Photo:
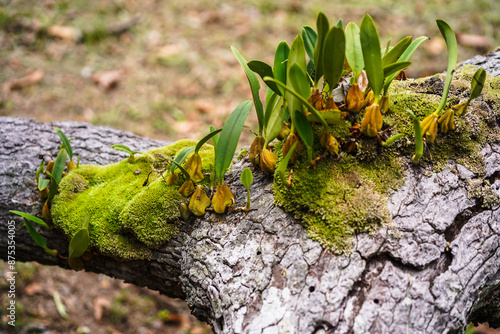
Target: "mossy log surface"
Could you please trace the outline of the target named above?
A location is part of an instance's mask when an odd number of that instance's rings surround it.
[[[488,191],[492,197],[500,195],[500,142],[486,144],[481,151],[484,161],[484,173],[478,174],[451,160],[442,171],[435,173],[424,166],[407,164],[405,184],[390,195],[388,205],[392,218],[392,228],[381,227],[374,235],[357,234],[351,255],[334,255],[308,237],[302,224],[273,204],[272,177],[253,170],[255,178],[251,190],[252,209],[246,216],[239,211],[222,217],[211,214],[191,219],[179,227],[179,233],[153,253],[150,260],[120,261],[99,254],[84,262],[86,270],[106,274],[186,300],[195,316],[210,323],[215,333],[461,333],[469,321],[488,322],[493,327],[500,327],[500,206],[496,203],[485,205],[485,196],[471,196],[471,191]],[[0,232],[1,258],[6,259],[7,222],[13,220],[20,226],[22,221],[7,211],[15,209],[37,215],[42,211],[34,184],[35,172],[44,153],[56,154],[60,144],[53,126],[59,126],[73,141],[73,151],[85,163],[105,165],[126,158],[126,154],[109,149],[112,144],[121,143],[140,151],[162,146],[166,143],[139,137],[123,131],[72,122],[37,123],[32,120],[1,117],[0,123]],[[25,229],[16,231],[16,261],[33,261],[68,268],[66,260],[49,255],[34,243]],[[226,180],[236,196],[236,206],[245,206],[246,192],[239,180],[240,171],[250,164],[242,159],[234,165]],[[68,238],[58,230],[39,230],[48,241],[49,248],[57,248],[63,255],[67,254]],[[500,51],[468,62],[481,64],[491,74],[500,75]],[[495,123],[500,129],[500,121],[497,110]]]

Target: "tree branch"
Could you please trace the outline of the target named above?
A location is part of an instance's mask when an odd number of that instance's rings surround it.
[[[97,255],[84,264],[86,270],[103,273],[186,300],[195,316],[210,323],[216,333],[280,333],[284,332],[311,333],[400,333],[409,332],[438,333],[460,333],[469,321],[487,321],[494,326],[500,325],[500,206],[484,207],[480,201],[468,197],[469,180],[490,181],[494,192],[500,195],[500,147],[499,142],[485,146],[481,152],[485,160],[486,174],[480,177],[453,161],[440,173],[424,173],[424,166],[408,166],[405,184],[392,194],[388,203],[393,219],[394,228],[380,228],[375,235],[357,234],[354,250],[350,256],[335,256],[326,251],[316,242],[308,238],[302,224],[273,204],[272,177],[254,170],[255,181],[251,188],[252,209],[247,216],[240,212],[227,215],[219,222],[214,214],[192,219],[183,225],[179,234],[154,253],[150,261],[119,262],[114,259]],[[20,227],[21,221],[7,211],[14,209],[34,214],[40,213],[41,207],[35,190],[34,175],[42,155],[47,151],[55,157],[60,141],[51,126],[58,126],[70,137],[74,138],[73,149],[84,163],[107,164],[125,158],[127,154],[109,149],[112,144],[121,143],[141,151],[166,143],[135,136],[126,132],[74,122],[39,123],[29,120],[2,117],[0,121],[0,218],[0,245],[6,250],[7,221],[15,220]],[[31,239],[25,229],[16,231],[16,260],[33,261],[67,268],[66,261],[46,254]],[[237,196],[237,206],[244,206],[247,193],[239,181],[240,171],[250,165],[243,161],[235,164],[226,181]],[[58,230],[42,231],[50,247],[67,253],[68,240]],[[496,71],[500,66],[500,52],[494,52],[488,58]],[[500,124],[498,111],[494,111],[496,125]]]

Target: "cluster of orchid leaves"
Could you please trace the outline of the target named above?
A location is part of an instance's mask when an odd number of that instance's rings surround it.
[[[356,153],[356,138],[361,135],[377,138],[381,146],[389,146],[404,135],[396,134],[384,140],[381,135],[384,122],[382,116],[390,110],[389,88],[394,79],[404,75],[404,70],[412,64],[409,60],[416,50],[429,37],[423,36],[414,39],[409,35],[392,46],[390,39],[385,48],[381,48],[379,36],[372,18],[366,13],[359,27],[352,21],[344,27],[341,20],[331,28],[327,17],[323,13],[319,13],[316,24],[316,30],[306,25],[290,46],[284,41],[279,44],[275,53],[274,66],[255,60],[248,62],[235,48],[231,49],[242,66],[249,81],[259,124],[259,131],[250,148],[249,157],[251,162],[267,172],[278,171],[277,175],[285,185],[291,185],[285,174],[288,164],[296,162],[304,147],[311,166],[328,154],[337,156],[341,150],[347,153]],[[422,155],[424,137],[428,143],[433,143],[436,135],[438,122],[443,133],[454,129],[453,115],[464,115],[469,102],[479,95],[486,76],[481,68],[474,76],[469,100],[456,106],[441,114],[444,108],[457,58],[456,38],[452,30],[446,22],[437,19],[437,24],[446,42],[449,56],[449,64],[442,101],[436,111],[423,120],[415,130],[416,152],[412,160],[417,163]],[[314,138],[314,123],[321,128],[320,142],[326,152],[317,158],[312,157]],[[283,140],[282,159],[277,167],[278,156],[273,153],[269,144],[277,138]],[[350,124],[351,138],[336,138],[331,133],[334,127],[348,128]],[[336,92],[348,79],[351,86],[345,97],[336,98]],[[259,76],[267,86],[266,100],[263,104],[259,96]],[[416,117],[410,112],[412,119]]]
[[[23,217],[24,223],[30,235],[34,241],[48,253],[55,256],[59,255],[57,250],[48,248],[46,241],[40,233],[31,225],[30,221],[39,225],[47,229],[51,229],[48,223],[52,221],[50,210],[53,198],[58,192],[60,183],[65,174],[78,167],[79,161],[75,164],[73,160],[73,152],[70,141],[61,129],[55,127],[54,129],[60,138],[62,143],[55,161],[51,160],[45,167],[45,162],[42,160],[35,176],[40,198],[45,202],[42,208],[42,219],[23,212],[12,210],[10,212]],[[81,258],[87,251],[89,244],[88,218],[87,216],[81,227],[72,238],[69,244],[69,251],[68,262],[71,267],[76,270],[83,270],[83,263]]]

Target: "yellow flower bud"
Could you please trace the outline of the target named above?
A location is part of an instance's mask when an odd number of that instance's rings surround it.
[[[175,185],[179,182],[179,178],[178,173],[174,172],[167,177],[166,183],[169,187],[171,185]]]
[[[49,161],[49,162],[46,167],[46,171],[52,173],[55,162],[53,160]]]
[[[290,161],[293,165],[297,160],[298,158],[303,149],[303,146],[300,142],[298,138],[295,134],[290,134],[286,140],[283,147],[282,152],[283,156],[285,156],[294,144],[297,143],[297,145],[290,159]]]
[[[438,122],[441,128],[441,131],[446,134],[449,130],[455,130],[454,119],[454,109],[450,109],[444,113],[439,119]]]
[[[208,197],[203,189],[203,186],[199,185],[196,188],[195,192],[192,196],[189,203],[189,209],[191,212],[197,216],[201,216],[205,214],[205,209],[210,206],[210,198]]]
[[[326,101],[325,111],[326,110],[339,110],[337,106],[334,101],[334,100],[332,96],[329,96]]]
[[[452,108],[455,112],[456,116],[462,116],[466,114],[467,113],[467,109],[470,101],[468,100],[464,102],[463,102],[452,107]]]
[[[255,165],[259,165],[260,155],[264,145],[265,141],[265,139],[261,136],[257,136],[252,143],[250,147],[249,156],[250,161]]]
[[[372,90],[370,90],[366,96],[365,99],[365,105],[367,105],[371,103],[374,98],[374,94]]]
[[[438,114],[434,112],[423,119],[420,124],[422,135],[423,137],[425,134],[426,140],[429,143],[434,143],[436,136],[437,138],[438,126]]]
[[[185,197],[188,197],[195,192],[195,188],[194,184],[192,180],[187,180],[189,181],[185,181],[178,190],[179,193]]]
[[[198,153],[194,153],[187,161],[183,166],[189,174],[193,182],[197,183],[203,181],[204,177],[203,173],[202,172],[202,164],[200,155]]]
[[[47,202],[46,201],[42,208],[42,218],[46,220],[47,221],[51,221],[51,215],[49,207]]]
[[[261,153],[260,160],[259,164],[262,171],[266,172],[273,173],[275,168],[278,157],[273,153],[267,149],[263,149]]]
[[[359,84],[353,84],[349,90],[347,94],[346,101],[348,110],[352,112],[357,112],[361,110],[366,104],[363,94],[361,90],[358,85]]]
[[[235,202],[234,196],[228,186],[224,183],[218,185],[215,193],[212,199],[212,204],[215,212],[221,214],[225,212],[227,206],[233,206]]]
[[[309,103],[317,110],[324,110],[325,108],[325,103],[323,99],[322,92],[320,92],[318,88],[314,88],[311,93],[311,95],[308,100]]]
[[[67,171],[69,172],[74,169],[76,168],[76,164],[71,160],[70,160],[67,165]]]
[[[379,103],[381,111],[384,114],[389,111],[390,107],[390,101],[388,95],[383,95]]]
[[[286,138],[290,133],[290,129],[285,123],[282,128],[277,138],[280,140],[282,140]]]
[[[367,108],[363,119],[361,125],[360,129],[363,134],[370,137],[375,137],[382,127],[383,123],[382,114],[381,116],[380,108],[379,104],[374,103]]]
[[[189,218],[190,212],[186,203],[182,202],[181,202],[179,206],[179,209],[181,218],[185,220]]]
[[[45,199],[47,198],[49,194],[49,190],[48,187],[46,187],[42,190],[39,190],[39,195],[41,199]]]
[[[332,155],[338,155],[339,151],[339,144],[337,140],[333,135],[328,132],[324,131],[326,132],[323,132],[321,137],[320,139],[321,145],[327,149]]]

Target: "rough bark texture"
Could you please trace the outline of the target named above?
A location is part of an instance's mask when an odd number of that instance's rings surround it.
[[[490,180],[494,192],[500,195],[500,145],[487,145],[482,151],[486,164],[486,175],[480,178],[462,166],[451,161],[441,173],[423,173],[420,166],[409,167],[404,185],[390,197],[389,205],[395,230],[381,229],[374,236],[358,235],[354,250],[350,256],[335,256],[327,252],[316,242],[308,239],[302,224],[273,204],[272,177],[256,172],[251,192],[253,210],[246,216],[241,213],[232,213],[222,220],[211,214],[187,222],[176,237],[154,253],[151,261],[120,262],[103,256],[95,256],[85,264],[86,270],[103,273],[158,290],[167,295],[185,299],[197,317],[210,323],[217,333],[460,333],[469,321],[487,321],[493,328],[500,325],[500,207],[486,208],[467,196],[469,180]],[[60,126],[69,137],[73,137],[74,152],[86,163],[104,164],[117,161],[126,156],[108,147],[116,142],[142,150],[166,144],[124,132],[80,123],[64,122],[45,124],[23,119],[0,118],[0,228],[2,249],[6,248],[7,221],[18,219],[7,212],[14,209],[37,214],[41,209],[33,180],[41,155],[47,152],[56,155],[59,141],[51,126]],[[27,232],[22,228],[16,233],[17,259],[67,267],[65,260],[48,255],[32,242]],[[247,164],[239,161],[225,180],[237,195],[237,205],[244,206],[246,193],[239,181],[240,172]],[[65,252],[69,240],[56,230],[42,231],[48,240],[49,247]],[[473,60],[486,68],[491,73],[499,74],[500,52],[495,52],[486,58]],[[7,258],[4,250],[0,257]]]

